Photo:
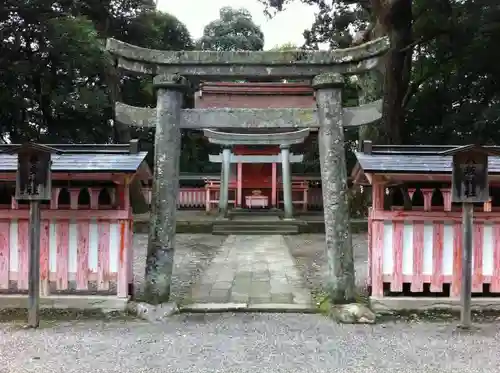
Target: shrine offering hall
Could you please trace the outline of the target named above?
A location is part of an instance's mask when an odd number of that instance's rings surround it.
[[[204,208],[207,212],[217,207],[225,211],[228,207],[254,210],[283,209],[286,217],[291,217],[293,208],[303,211],[322,208],[322,200],[319,174],[292,174],[292,166],[304,162],[304,145],[318,134],[309,129],[288,130],[284,129],[237,129],[207,129],[202,132],[207,140],[221,150],[209,156],[209,162],[221,164],[221,173],[217,175],[186,175],[181,172],[178,208]],[[284,108],[291,107],[311,109],[315,107],[314,91],[309,83],[247,83],[207,82],[202,84],[195,97],[195,106],[200,109],[221,108]],[[147,199],[151,201],[151,188],[145,187],[144,191]]]

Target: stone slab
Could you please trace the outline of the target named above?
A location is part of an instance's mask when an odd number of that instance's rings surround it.
[[[182,306],[180,309],[181,312],[228,312],[246,309],[248,305],[245,303],[195,303],[190,305]]]
[[[261,304],[249,304],[247,308],[249,312],[265,312],[288,313],[290,312],[295,313],[318,313],[318,310],[316,308],[309,305],[301,304],[279,303],[265,303]]]
[[[88,310],[119,311],[125,311],[129,300],[128,298],[119,298],[115,296],[108,296],[84,295],[80,296],[76,295],[53,295],[40,298],[40,308],[65,309]],[[28,295],[0,295],[0,309],[26,309],[28,306]]]
[[[283,237],[279,235],[263,236],[258,237],[241,235],[237,236],[231,235],[226,239],[217,255],[198,281],[193,287],[191,299],[194,303],[219,303],[223,302],[234,303],[244,302],[249,304],[286,303],[294,303],[312,305],[312,297],[309,290],[304,287],[302,277],[295,264]],[[204,292],[200,290],[210,288],[210,292]]]
[[[218,108],[216,109],[182,109],[180,123],[181,128],[202,130],[208,128],[275,128],[308,129],[320,128],[315,108],[260,109],[244,108],[237,109],[231,108]],[[115,109],[117,120],[130,126],[152,128],[156,128],[156,109],[136,107],[121,103],[117,103]],[[343,127],[356,127],[372,123],[381,119],[382,101],[379,100],[369,104],[343,109]]]
[[[381,313],[394,311],[417,310],[421,311],[428,310],[436,310],[440,309],[453,310],[460,310],[461,308],[460,299],[442,298],[420,297],[370,297],[370,304],[373,311]],[[488,298],[472,298],[471,307],[474,310],[485,310],[500,311],[500,298]]]

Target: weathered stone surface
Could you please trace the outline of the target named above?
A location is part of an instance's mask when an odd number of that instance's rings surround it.
[[[332,306],[331,312],[331,316],[337,321],[341,323],[354,324],[354,323],[367,324],[371,324],[375,323],[376,319],[376,315],[367,305],[358,303],[348,304],[338,305]]]
[[[382,100],[378,100],[367,104],[354,107],[343,108],[343,128],[352,127],[356,127],[368,125],[373,123],[380,119],[382,115]]]
[[[303,64],[315,64],[328,65],[341,64],[363,60],[373,56],[381,55],[389,49],[389,38],[382,37],[350,48],[322,51],[305,51],[301,50],[291,51],[168,51],[155,50],[136,46],[111,38],[107,40],[106,49],[112,54],[134,60],[163,65],[181,65],[186,64],[209,65],[260,64],[264,65]]]
[[[186,76],[194,83],[201,81],[217,81],[231,79],[247,79],[267,81],[284,79],[288,80],[297,79],[310,79],[320,74],[334,72],[340,74],[358,74],[370,71],[379,65],[379,56],[359,61],[329,65],[296,65],[254,65],[250,64],[244,65],[217,65],[213,66],[189,65],[160,65],[150,71],[167,74],[176,72],[181,69],[182,73]],[[118,66],[124,70],[130,70],[131,65],[128,60],[120,59]],[[142,63],[137,73],[145,73],[146,66]],[[138,63],[134,61],[132,66],[137,67]]]
[[[208,128],[313,128],[318,126],[316,118],[315,109],[309,108],[268,109],[254,109],[242,108],[238,109],[230,108],[222,108],[218,109],[183,109],[181,126],[184,128],[201,129]]]
[[[341,111],[342,88],[339,86],[340,78],[330,74],[317,80],[320,84],[316,94],[320,127],[318,139],[319,147],[325,222],[325,236],[329,276],[328,291],[333,303],[344,303],[355,299],[355,288],[353,254],[349,220],[348,194],[346,160],[344,145],[344,135]],[[332,83],[332,88],[320,88],[328,85],[328,81]]]
[[[174,303],[165,303],[156,305],[152,305],[147,303],[139,302],[129,302],[128,308],[130,312],[134,314],[138,317],[144,320],[151,322],[162,322],[167,320],[171,316],[179,312],[177,305]]]
[[[179,73],[180,75],[219,79],[226,76],[235,76],[249,77],[256,76],[291,77],[298,76],[306,78],[330,71],[343,72],[355,72],[373,69],[377,64],[377,57],[385,53],[389,47],[389,38],[383,37],[352,48],[324,51],[266,51],[262,52],[248,51],[229,52],[225,51],[162,51],[143,48],[132,45],[113,39],[108,39],[106,48],[112,54],[119,57],[119,66],[123,68],[141,73],[163,74],[168,73]]]
[[[156,108],[147,108],[137,107],[129,105],[119,102],[115,103],[115,116],[116,120],[122,123],[126,124],[130,126],[141,127],[156,127]]]
[[[176,225],[176,204],[179,186],[179,162],[181,146],[180,116],[183,96],[180,89],[158,89],[157,110],[157,123],[155,135],[155,151],[152,208],[146,268],[146,284],[145,295],[147,301],[155,304],[168,302],[170,295],[170,290],[174,256]]]
[[[305,289],[300,273],[295,266],[283,237],[279,235],[265,236],[229,236],[223,244],[221,249],[192,291],[191,301],[195,303],[211,302],[250,303],[280,303],[312,305],[312,298],[309,290]],[[210,293],[206,294],[209,288]]]
[[[314,77],[312,81],[312,85],[314,89],[318,89],[339,88],[343,88],[344,84],[344,76],[340,74],[333,72],[329,72],[327,73],[320,74]]]
[[[302,130],[288,133],[290,138],[288,140],[283,134],[273,135],[267,140],[261,139],[273,144],[281,140],[291,144],[300,143],[300,139],[309,128],[318,128],[319,124],[316,109],[292,109],[186,109],[181,111],[180,128],[198,129],[221,128],[301,128]],[[118,102],[115,107],[116,120],[131,126],[146,127],[156,127],[156,109],[135,107]],[[354,127],[364,125],[380,119],[383,101],[379,100],[372,103],[343,109],[343,119],[344,127]],[[221,144],[227,142],[227,140],[214,133],[211,137]],[[260,140],[257,136],[247,140],[241,139],[242,143],[253,143]],[[271,135],[265,134],[262,138]]]

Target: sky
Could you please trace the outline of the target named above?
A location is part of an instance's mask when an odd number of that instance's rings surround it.
[[[287,6],[285,10],[270,19],[264,15],[264,6],[257,0],[157,0],[157,5],[159,10],[172,14],[185,24],[190,32],[193,39],[201,38],[205,25],[218,18],[219,13],[219,9],[225,6],[230,6],[234,8],[246,8],[252,15],[254,22],[261,27],[265,37],[265,49],[270,49],[278,45],[288,43],[292,43],[301,46],[304,41],[302,34],[304,30],[310,27],[314,20],[315,7],[304,4],[298,0]]]

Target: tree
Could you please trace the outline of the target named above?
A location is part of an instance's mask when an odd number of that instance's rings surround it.
[[[141,105],[155,105],[151,79],[140,79],[130,76],[121,76],[102,48],[104,41],[107,37],[117,37],[126,41],[146,47],[165,49],[192,49],[192,42],[186,27],[175,18],[167,14],[154,12],[154,0],[100,1],[61,2],[56,5],[51,1],[37,0],[28,2],[11,0],[0,11],[0,26],[2,43],[0,49],[0,130],[5,140],[16,142],[31,140],[42,142],[88,142],[93,143],[128,142],[131,138],[131,129],[121,123],[110,121],[114,116],[114,105],[116,101],[128,101]],[[139,181],[134,181],[131,190],[134,211],[147,210]]]
[[[0,22],[3,41],[0,46],[0,124],[4,139],[14,142],[29,140],[44,142],[109,142],[111,138],[111,129],[107,120],[111,114],[111,108],[106,104],[107,95],[101,84],[105,61],[102,58],[101,45],[92,22],[82,17],[68,15],[71,9],[50,8],[44,2],[38,1],[26,5],[22,2],[13,2],[9,11],[0,12]]]
[[[251,50],[255,51],[262,50],[264,46],[264,36],[259,26],[254,23],[248,10],[244,9],[236,9],[229,7],[224,7],[219,10],[220,18],[211,22],[205,26],[203,35],[199,42],[199,47],[203,50],[226,51]]]
[[[302,49],[295,44],[291,42],[289,42],[281,45],[277,45],[272,48],[271,50],[274,51],[290,51],[298,50]]]
[[[42,142],[96,142],[127,141],[130,137],[129,130],[124,137],[112,128],[113,108],[116,98],[117,88],[123,81],[128,100],[152,102],[153,93],[150,85],[144,83],[139,90],[137,85],[127,84],[134,79],[119,76],[103,51],[103,39],[113,36],[148,47],[159,47],[167,49],[185,49],[193,46],[185,26],[171,16],[150,11],[154,6],[153,0],[59,2],[57,6],[51,1],[36,0],[30,2],[10,0],[0,10],[0,26],[2,43],[0,47],[0,129],[5,139],[16,142],[29,139]],[[116,73],[116,78],[112,81],[110,72]]]

